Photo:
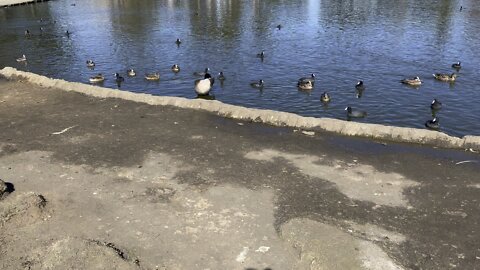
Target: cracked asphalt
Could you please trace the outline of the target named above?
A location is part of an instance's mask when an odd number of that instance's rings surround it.
[[[30,85],[19,81],[0,80],[0,179],[14,186],[15,190],[0,200],[0,269],[101,269],[106,266],[122,269],[477,269],[480,264],[480,154],[467,151],[431,148],[419,145],[389,143],[316,132],[312,137],[297,130],[222,118],[206,112],[165,106],[154,106],[118,99],[99,99],[76,93]]]

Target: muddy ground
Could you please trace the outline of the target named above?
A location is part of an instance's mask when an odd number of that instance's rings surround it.
[[[117,99],[98,99],[76,93],[38,87],[21,82],[0,80],[0,224],[0,269],[310,269],[480,269],[480,155],[476,153],[344,137],[325,133],[308,136],[300,131],[226,119],[204,112],[165,106],[153,106]]]

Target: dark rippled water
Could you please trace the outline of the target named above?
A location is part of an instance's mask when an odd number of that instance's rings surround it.
[[[443,102],[443,108],[437,114],[444,132],[459,136],[469,134],[480,135],[480,90],[478,77],[480,73],[480,1],[470,0],[380,1],[368,0],[344,1],[330,0],[266,1],[252,0],[197,1],[185,0],[83,0],[79,1],[53,1],[32,5],[0,9],[0,67],[10,66],[56,78],[88,83],[88,77],[100,72],[109,76],[103,86],[117,88],[113,73],[120,72],[126,79],[120,89],[152,94],[195,98],[192,73],[210,67],[213,73],[224,72],[227,79],[222,85],[217,81],[212,92],[218,101],[250,107],[273,109],[308,116],[347,119],[344,109],[347,105],[368,111],[368,117],[356,121],[411,127],[424,128],[425,121],[433,117],[429,105],[434,97]],[[439,72],[452,73],[451,63],[461,61],[463,67],[456,82],[452,84],[435,81],[431,73]],[[296,80],[311,73],[318,75],[315,87],[311,92],[298,91]],[[157,70],[161,75],[160,82],[146,82],[142,76],[127,78],[125,71],[132,66],[140,75]],[[425,82],[418,89],[400,84],[401,78],[418,76]],[[248,83],[262,78],[266,83],[263,91],[252,89]],[[357,80],[363,80],[367,88],[358,99],[355,87]],[[327,107],[320,102],[320,95],[327,90],[333,97]],[[96,62],[96,70],[89,70],[84,63],[89,58]],[[169,69],[175,62],[180,65],[182,71],[176,75]],[[15,59],[24,54],[28,57],[27,64],[18,64]],[[263,50],[267,53],[263,62],[255,55]],[[183,42],[178,48],[175,43],[176,38],[181,38]],[[31,36],[26,38],[23,32],[30,29]],[[72,34],[68,37],[64,34],[67,30]],[[281,31],[275,27],[282,24]]]

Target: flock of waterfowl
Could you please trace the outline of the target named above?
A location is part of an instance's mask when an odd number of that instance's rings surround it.
[[[203,72],[194,72],[193,75],[199,77],[204,77],[194,81],[194,89],[198,97],[208,98],[211,90],[214,84],[215,80],[210,73],[208,66]],[[316,75],[312,73],[310,76],[298,79],[297,84],[298,89],[308,91],[314,89]],[[347,119],[356,118],[362,118],[367,116],[367,112],[355,109],[349,106],[345,108],[347,115]],[[457,77],[456,73],[447,74],[443,73],[436,73],[432,75],[436,80],[453,83]],[[417,76],[413,78],[405,78],[399,82],[410,86],[417,87],[422,84],[422,80]],[[425,122],[425,126],[430,129],[439,130],[440,126],[438,118],[434,118]],[[96,84],[104,82],[106,78],[100,73],[89,78],[89,83]],[[156,81],[160,80],[160,74],[156,72],[144,74],[145,81]],[[441,103],[435,98],[431,104],[432,115],[435,116],[437,111],[441,109]],[[262,90],[265,85],[265,81],[262,79],[250,83],[251,88]],[[357,97],[360,97],[365,88],[364,82],[359,80],[354,88],[357,90]],[[325,104],[330,102],[332,96],[327,92],[323,92],[320,97],[321,102]],[[119,87],[126,80],[118,73],[114,73],[115,81]],[[134,69],[130,69],[126,71],[127,77],[134,77],[138,75]],[[86,66],[91,69],[95,68],[95,62],[90,59],[86,61]],[[171,72],[177,73],[181,70],[178,64],[171,65]],[[450,66],[458,72],[461,68],[461,62],[456,62]],[[255,55],[263,62],[266,55],[265,50]],[[217,79],[223,82],[226,78],[222,70],[218,75]],[[18,62],[26,62],[28,58],[24,55],[16,60]],[[183,42],[177,38],[175,43],[178,47]],[[30,37],[30,31],[26,30],[25,35]],[[279,30],[283,27],[279,24],[276,28]],[[67,38],[70,36],[70,32],[66,31]],[[40,30],[43,31],[42,27]]]
[[[442,107],[442,103],[436,99],[434,99],[430,106],[432,113],[433,119],[425,121],[425,127],[434,130],[438,130],[440,127],[439,120],[436,116],[436,114]],[[435,79],[443,82],[447,82],[452,83],[456,81],[457,76],[458,75],[454,72],[450,74],[444,73],[434,73],[433,76]],[[410,79],[405,79],[401,80],[401,83],[416,87],[420,86],[422,83],[421,79],[418,76]],[[456,62],[450,66],[458,72],[461,68],[461,62]]]

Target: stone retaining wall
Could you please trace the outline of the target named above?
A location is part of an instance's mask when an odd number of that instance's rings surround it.
[[[189,99],[178,97],[154,96],[149,94],[135,93],[62,80],[49,78],[32,73],[20,71],[10,67],[6,67],[0,70],[0,74],[8,79],[21,80],[44,87],[58,88],[67,91],[73,91],[100,98],[118,98],[155,105],[169,105],[184,108],[195,109],[212,112],[218,115],[230,118],[264,123],[277,126],[284,126],[303,129],[327,131],[349,136],[358,136],[391,141],[424,144],[447,148],[455,148],[480,150],[480,136],[474,136],[468,135],[461,138],[450,136],[444,133],[430,130],[390,126],[376,124],[360,123],[328,118],[303,117],[296,114],[269,110],[249,108],[226,104],[219,101],[198,99]]]

